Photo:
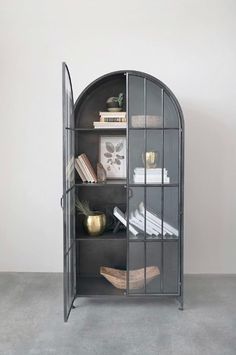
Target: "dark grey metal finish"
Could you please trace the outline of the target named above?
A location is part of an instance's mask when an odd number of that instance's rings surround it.
[[[75,268],[76,264],[75,255],[75,226],[74,209],[71,202],[74,202],[75,192],[74,172],[72,172],[71,181],[68,177],[67,167],[70,158],[74,156],[74,131],[73,133],[74,123],[74,105],[72,85],[69,70],[65,63],[62,63],[62,87],[63,109],[63,194],[61,200],[61,206],[63,209],[63,267],[64,301],[64,321],[67,321],[73,305],[73,302],[76,296],[76,291]],[[65,127],[69,127],[73,130],[68,131]],[[69,185],[66,181],[70,181]],[[70,149],[67,148],[70,144]]]
[[[165,84],[152,76],[141,72],[125,70],[110,73],[95,80],[82,92],[76,101],[73,126],[64,122],[63,128],[64,146],[63,152],[64,158],[64,169],[63,174],[65,178],[65,158],[68,153],[65,144],[67,132],[73,132],[75,139],[74,156],[86,152],[94,168],[98,159],[98,151],[99,135],[103,134],[126,135],[127,141],[127,180],[109,181],[105,184],[90,184],[82,183],[77,174],[72,187],[63,182],[63,196],[71,191],[81,199],[89,199],[92,208],[101,209],[108,203],[125,205],[128,213],[126,235],[122,232],[114,238],[111,232],[107,231],[102,237],[87,239],[82,228],[80,216],[75,216],[75,222],[76,226],[74,240],[66,254],[71,251],[76,251],[75,261],[76,265],[76,297],[117,296],[143,296],[148,297],[171,296],[179,298],[180,309],[183,309],[183,224],[184,142],[183,132],[184,128],[183,115],[179,104],[174,95]],[[130,82],[134,76],[141,79],[143,83],[143,111],[139,113],[145,115],[145,128],[132,128],[129,123],[126,129],[114,130],[96,130],[92,128],[92,122],[96,119],[98,111],[105,110],[104,104],[107,97],[124,92],[126,99],[123,109],[127,111],[127,115],[130,119],[130,106],[129,99],[132,89]],[[144,144],[144,150],[147,151],[149,139],[154,134],[161,134],[161,165],[163,169],[167,163],[174,178],[169,185],[164,184],[164,174],[162,168],[162,184],[147,184],[145,159],[145,179],[143,184],[134,184],[130,177],[130,159],[133,146],[130,146],[130,132],[135,135],[137,131],[143,134]],[[130,200],[137,188],[143,189],[144,206],[148,205],[153,190],[158,197],[160,191],[161,221],[161,239],[150,239],[147,235],[147,225],[145,217],[144,233],[141,239],[130,239],[129,226]],[[148,86],[153,85],[161,89],[162,127],[154,128],[148,128],[146,118],[148,114],[147,101],[150,105]],[[99,268],[100,264],[108,266],[127,269],[127,285],[126,292],[115,289],[99,276]],[[175,239],[164,239],[163,224],[166,213],[170,219],[175,212],[171,206],[171,199],[175,198],[178,190],[178,223],[179,237]],[[145,283],[144,288],[135,292],[130,292],[129,285],[129,270],[143,262]],[[159,263],[161,274],[160,278],[150,284],[146,284],[146,267],[154,263]],[[171,166],[170,155],[168,148],[171,137],[177,137],[178,145],[178,164]],[[66,306],[65,320],[67,320],[72,306],[72,301],[70,309]],[[65,221],[65,207],[64,198],[62,198],[63,212]],[[64,265],[64,280],[65,282],[68,271]],[[136,249],[136,261],[132,258]],[[68,283],[64,282],[65,294]],[[66,65],[63,63],[64,69],[68,74]],[[64,221],[64,236],[66,233],[66,227]],[[64,241],[64,248],[66,241],[66,235]],[[174,124],[177,117],[178,123]]]

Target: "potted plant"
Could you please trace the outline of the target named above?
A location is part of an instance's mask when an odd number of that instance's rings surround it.
[[[86,232],[91,236],[96,236],[100,235],[104,232],[106,225],[106,215],[102,212],[96,211],[92,211],[90,208],[88,201],[81,201],[77,198],[75,205],[80,214],[84,215],[85,217],[83,221],[83,226]]]
[[[108,111],[113,112],[122,111],[123,99],[124,97],[123,93],[121,93],[116,97],[109,97],[106,102],[107,108]]]

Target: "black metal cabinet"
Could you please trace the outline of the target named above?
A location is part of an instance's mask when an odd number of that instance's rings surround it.
[[[85,296],[174,296],[180,301],[180,309],[183,309],[183,209],[184,157],[184,123],[181,108],[173,93],[159,80],[144,73],[133,71],[120,71],[107,74],[91,83],[81,94],[74,105],[70,75],[67,66],[63,62],[63,194],[62,201],[64,221],[64,319],[67,320],[75,298]],[[126,178],[94,184],[82,183],[74,168],[74,157],[85,152],[94,167],[99,159],[99,141],[102,134],[109,135],[121,135],[126,137]],[[108,211],[117,205],[126,210],[127,228],[114,234],[109,229],[100,237],[90,237],[85,234],[81,221],[81,216],[75,213],[75,200],[77,196],[82,200],[88,200],[94,209]],[[95,130],[92,123],[98,120],[98,112],[106,110],[105,103],[108,96],[117,96],[122,91],[125,97],[124,107],[126,111],[128,123],[126,129]],[[127,286],[125,291],[114,287],[99,274],[100,266],[105,266],[127,270]],[[132,289],[130,271],[136,269],[143,269],[144,287],[137,289]],[[148,266],[157,266],[161,274],[148,283],[146,271]],[[138,233],[134,235],[135,222]],[[140,213],[145,218],[139,220]],[[155,169],[155,178],[151,167]]]

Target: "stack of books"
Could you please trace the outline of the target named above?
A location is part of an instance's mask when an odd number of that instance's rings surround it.
[[[163,239],[173,239],[178,238],[179,234],[178,230],[166,222],[161,220],[157,214],[150,210],[146,209],[146,213],[145,210],[144,204],[145,203],[141,202],[136,210],[130,213],[129,226],[129,230],[136,238],[138,234],[145,232],[145,227],[146,229],[146,234],[152,237],[157,238],[162,238],[162,230],[163,232]],[[127,221],[126,217],[121,210],[117,207],[115,207],[113,213],[116,218],[124,225],[127,226]],[[145,217],[146,219],[146,227],[145,225]]]
[[[97,177],[93,168],[87,156],[84,153],[75,158],[75,167],[80,177],[83,182],[96,183],[98,182]]]
[[[119,128],[126,128],[127,124],[126,117],[126,112],[99,112],[99,121],[97,121],[93,122],[94,128],[96,129],[100,129]]]
[[[162,169],[163,171],[163,183],[167,184],[170,183],[170,179],[168,176],[168,171],[164,168],[165,169],[159,168],[147,168],[146,171],[146,182],[147,184],[156,183],[162,183]],[[143,184],[145,183],[145,168],[140,167],[138,167],[134,169],[133,179],[134,183],[138,183]]]
[[[163,229],[163,236],[167,238],[171,238],[178,237],[179,233],[178,230],[164,220],[162,224],[162,221],[160,217],[159,217],[157,213],[155,213],[150,209],[146,208],[145,212],[145,207],[143,202],[141,202],[138,207],[131,215],[130,223],[137,227],[143,231],[145,230],[145,223],[144,221],[146,216],[146,233],[150,235],[158,236],[162,234],[162,227]]]

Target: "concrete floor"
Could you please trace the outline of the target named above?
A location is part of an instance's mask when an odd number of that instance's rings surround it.
[[[62,298],[62,276],[58,274],[8,273],[0,273],[0,355],[52,354],[63,355],[135,355],[223,355],[236,355],[236,276],[185,276],[185,311],[179,311],[174,300],[112,299],[107,300],[95,299],[79,299],[80,307],[72,311],[68,324],[63,323]]]

